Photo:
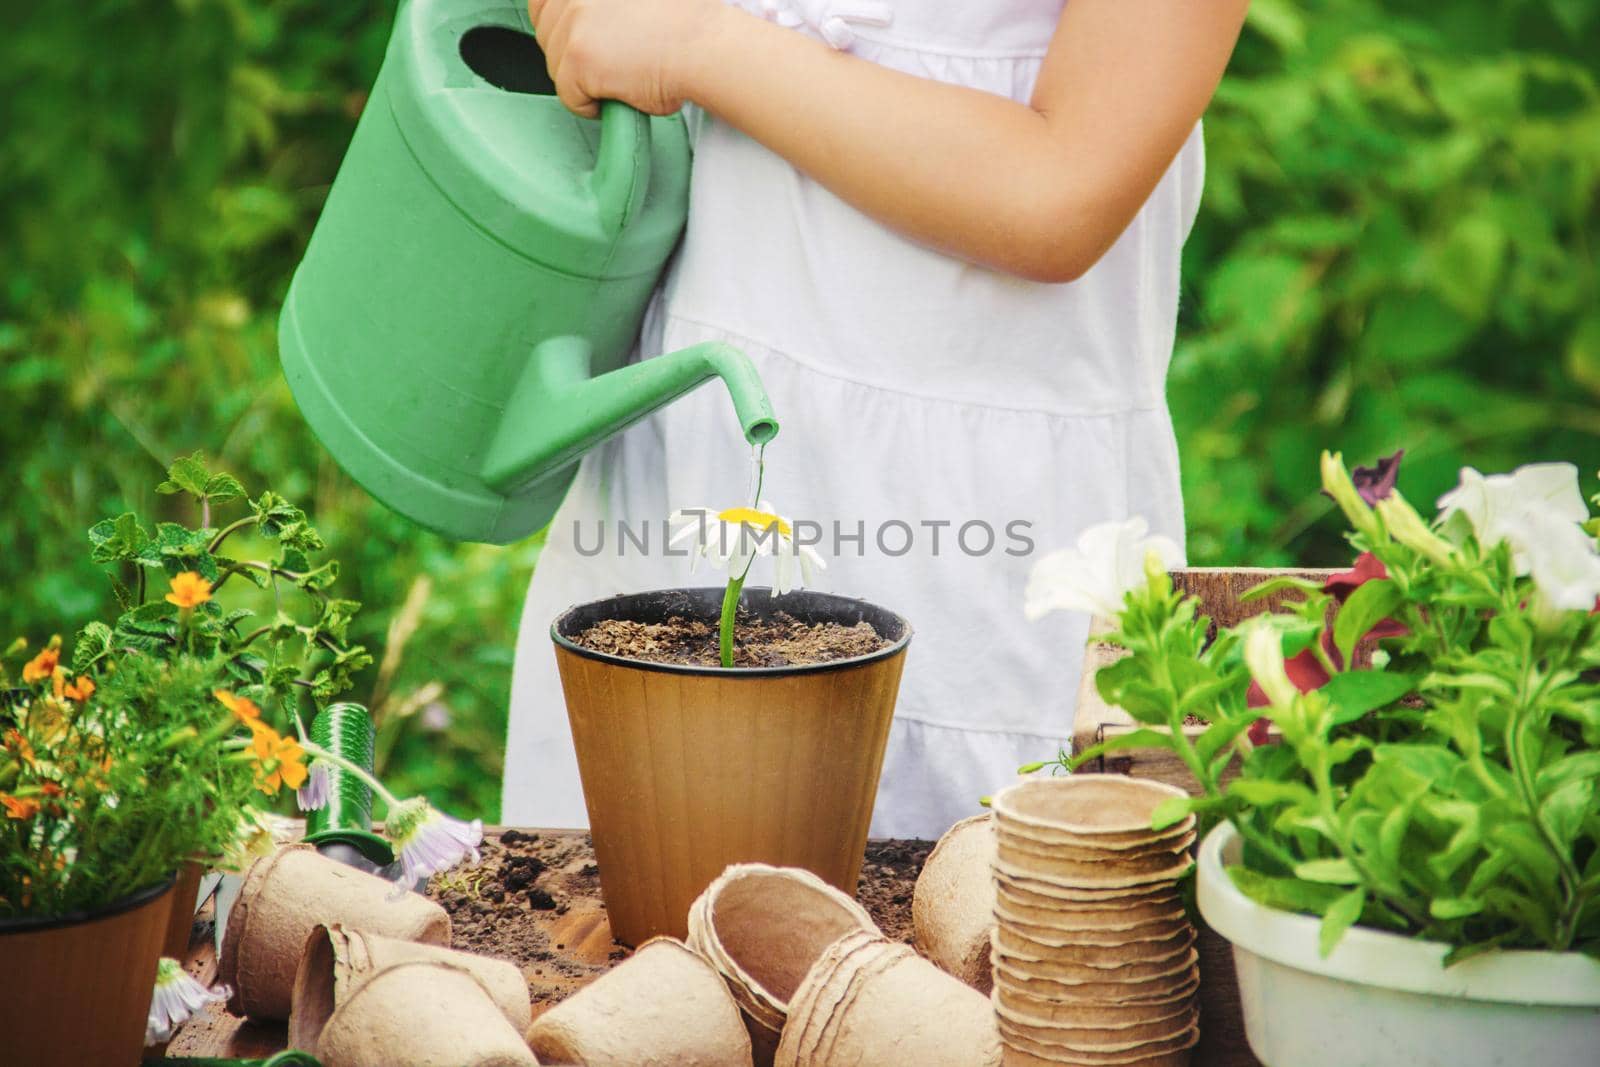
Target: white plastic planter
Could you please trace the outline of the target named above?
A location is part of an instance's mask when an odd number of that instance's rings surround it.
[[[1198,866],[1198,904],[1206,923],[1232,943],[1245,1025],[1252,1052],[1268,1067],[1589,1067],[1600,1064],[1600,962],[1578,953],[1508,951],[1485,954],[1445,969],[1446,945],[1353,927],[1325,960],[1318,952],[1319,919],[1259,905],[1235,888],[1223,865],[1238,862],[1240,841],[1232,825],[1222,824],[1202,842]]]

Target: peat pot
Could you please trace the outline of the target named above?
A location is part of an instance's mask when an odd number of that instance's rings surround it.
[[[1591,1064],[1600,1053],[1600,962],[1578,953],[1502,951],[1483,954],[1446,969],[1447,945],[1358,927],[1350,929],[1326,960],[1318,952],[1318,918],[1268,908],[1248,898],[1234,886],[1223,867],[1238,862],[1241,844],[1234,828],[1225,824],[1210,833],[1201,846],[1198,869],[1198,905],[1206,921],[1232,944],[1247,1035],[1252,1050],[1267,1067],[1509,1067]]]
[[[804,590],[774,598],[764,589],[747,589],[741,606],[756,617],[783,612],[805,623],[869,624],[890,643],[870,655],[810,665],[730,669],[644,662],[581,648],[572,639],[592,625],[610,619],[661,623],[672,617],[703,618],[715,627],[724,591],[720,587],[649,592],[614,597],[571,608],[551,626],[604,896],[614,936],[634,946],[654,936],[686,937],[690,904],[730,864],[751,862],[806,868],[849,895],[854,895],[911,627],[904,617],[862,601]]]
[[[80,1067],[85,1064],[130,1065],[140,1061],[159,959],[172,910],[173,878],[95,910],[58,916],[0,919],[0,967],[10,988],[0,999],[0,1062],[31,1067]]]

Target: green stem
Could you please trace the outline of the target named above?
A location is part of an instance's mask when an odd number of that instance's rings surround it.
[[[725,668],[731,668],[733,664],[733,654],[734,634],[739,597],[749,570],[747,566],[745,573],[736,578],[730,578],[726,588],[721,609],[719,625],[719,644],[721,665]]]
[[[254,525],[257,521],[253,515],[237,520],[220,530],[208,545],[207,552],[214,554],[228,536],[250,525]]]
[[[375,794],[383,800],[387,808],[391,809],[400,805],[401,801],[385,788],[377,778],[363,767],[342,756],[305,739],[300,745],[307,753],[315,758],[323,759],[357,778],[373,790]]]

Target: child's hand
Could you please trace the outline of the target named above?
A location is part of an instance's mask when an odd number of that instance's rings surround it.
[[[680,109],[688,92],[684,79],[696,56],[696,49],[724,9],[722,0],[529,0],[529,13],[561,101],[573,112],[591,118],[599,116],[599,100],[620,99],[649,114],[666,115]]]

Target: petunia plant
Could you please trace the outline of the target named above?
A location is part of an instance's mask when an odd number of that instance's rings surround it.
[[[722,667],[733,667],[736,617],[741,593],[756,559],[768,555],[774,559],[773,596],[780,596],[814,581],[815,572],[827,565],[812,546],[796,541],[792,522],[779,514],[768,500],[759,500],[755,507],[744,506],[718,510],[707,507],[679,509],[668,520],[675,528],[669,543],[673,546],[690,546],[691,572],[702,557],[718,568],[725,568],[729,575],[719,616],[719,652]]]
[[[1119,747],[1165,747],[1193,771],[1200,795],[1175,799],[1156,815],[1162,825],[1196,811],[1206,823],[1231,819],[1245,843],[1242,861],[1228,872],[1240,889],[1265,905],[1320,915],[1325,953],[1356,923],[1451,944],[1452,962],[1495,947],[1576,950],[1600,956],[1600,561],[1592,520],[1571,464],[1540,464],[1489,477],[1469,468],[1428,520],[1397,490],[1399,455],[1350,475],[1337,455],[1324,455],[1321,481],[1350,524],[1355,565],[1322,584],[1284,577],[1252,591],[1289,590],[1299,599],[1287,609],[1217,632],[1192,599],[1174,591],[1165,560],[1153,552],[1113,613],[1118,628],[1107,638],[1129,654],[1096,675],[1100,694],[1138,720],[1139,729],[1062,760],[1069,769]],[[1035,598],[1071,598],[1044,573]]]

